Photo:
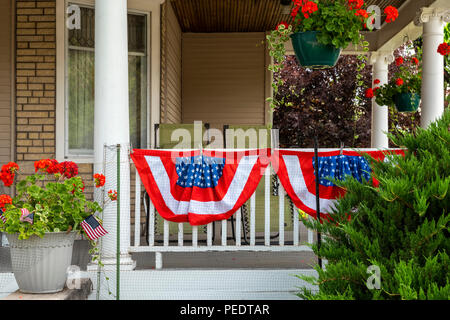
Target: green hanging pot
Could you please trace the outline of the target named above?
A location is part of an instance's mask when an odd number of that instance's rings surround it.
[[[393,96],[393,100],[396,108],[398,112],[416,112],[420,104],[421,96],[417,93],[400,93],[402,94],[397,94]]]
[[[342,49],[338,49],[332,45],[326,45],[319,43],[316,36],[317,36],[318,31],[308,31],[304,32],[298,32],[290,35],[292,43],[297,58],[301,66],[316,69],[322,69],[334,67],[339,59]]]

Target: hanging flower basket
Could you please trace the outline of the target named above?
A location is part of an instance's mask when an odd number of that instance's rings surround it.
[[[415,93],[400,93],[402,94],[397,94],[393,96],[393,100],[395,104],[395,106],[398,112],[416,112],[420,104],[421,97],[419,94]]]
[[[332,45],[319,43],[317,39],[317,35],[318,31],[307,31],[305,32],[297,32],[290,35],[292,43],[297,58],[301,66],[316,69],[321,69],[334,67],[339,59],[342,49],[339,49]]]

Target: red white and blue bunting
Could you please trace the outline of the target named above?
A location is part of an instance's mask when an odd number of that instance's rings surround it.
[[[241,207],[254,193],[269,162],[270,149],[235,151],[194,150],[190,151],[135,150],[130,154],[141,179],[158,213],[166,220],[176,222],[188,222],[192,225],[203,225],[215,221],[227,219]]]

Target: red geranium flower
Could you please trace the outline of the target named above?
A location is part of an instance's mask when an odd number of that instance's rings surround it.
[[[3,194],[5,195],[0,195],[0,209],[4,210],[6,204],[12,204],[12,199],[9,195]]]
[[[404,59],[401,57],[399,57],[395,59],[395,62],[397,66],[399,66],[403,64],[404,63]]]
[[[395,7],[391,6],[387,6],[384,11],[384,12],[386,15],[386,22],[388,23],[392,22],[396,20],[399,14],[398,15],[398,11]]]
[[[375,79],[374,82],[374,84],[379,84],[380,82],[380,80],[379,79]]]
[[[398,78],[396,81],[397,86],[400,86],[404,84],[404,80],[402,78]]]
[[[42,160],[37,161],[34,163],[35,171],[35,172],[42,171],[42,172],[46,172],[50,174],[54,174],[59,172],[58,161],[54,159],[44,159]]]
[[[96,188],[98,188],[104,186],[105,182],[105,176],[102,174],[97,174],[99,173],[95,174],[94,175],[95,184]]]
[[[348,0],[349,9],[352,10],[356,9],[357,10],[361,8],[364,4],[364,0]]]
[[[71,178],[77,175],[78,173],[78,167],[74,162],[70,161],[64,161],[66,162],[62,162],[58,165],[59,171],[59,173],[63,175],[67,178]]]
[[[363,9],[361,9],[355,12],[356,17],[357,16],[361,16],[363,19],[363,21],[369,17],[369,15],[367,11]]]
[[[415,57],[414,56],[411,60],[414,64],[419,65],[419,60]]]
[[[15,174],[15,172],[19,170],[19,166],[14,162],[10,162],[7,164],[3,165],[1,170],[0,173],[0,178],[3,182],[6,187],[8,187],[12,185],[14,180]]]
[[[311,1],[309,1],[304,5],[303,5],[302,9],[302,13],[303,13],[306,19],[310,18],[309,17],[309,14],[311,14],[318,10],[318,7],[316,3]]]
[[[446,56],[450,54],[450,45],[448,43],[444,42],[445,43],[440,44],[438,48],[437,52],[444,56]]]
[[[108,193],[109,198],[113,201],[116,201],[117,199],[117,191],[109,190]]]
[[[374,97],[374,93],[372,88],[369,88],[367,89],[365,94],[366,98],[370,98],[370,99]]]

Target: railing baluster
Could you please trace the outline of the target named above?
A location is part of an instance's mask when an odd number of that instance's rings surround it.
[[[222,227],[221,231],[221,242],[222,246],[226,246],[227,244],[227,220],[225,219],[226,220],[222,220],[221,227]]]
[[[241,208],[239,208],[236,213],[236,228],[235,232],[236,240],[236,246],[241,246],[241,216],[242,218]]]
[[[265,245],[268,246],[270,245],[270,176],[271,171],[270,165],[266,168],[266,173],[264,177],[265,179],[265,231],[264,238],[265,242]]]
[[[256,199],[255,201],[256,195],[255,197],[256,192],[251,196],[250,201],[250,245],[254,246],[255,244],[255,215],[256,209],[255,204],[256,206]]]
[[[183,246],[183,223],[178,223],[178,246]]]
[[[210,224],[207,224],[207,246],[212,246],[212,223],[208,223]]]
[[[149,212],[149,227],[148,242],[150,246],[154,246],[155,234],[155,209],[153,204],[150,199]]]
[[[198,226],[193,226],[192,229],[192,243],[193,247],[197,247],[198,245]]]
[[[169,222],[166,220],[164,220],[164,246],[169,246]]]
[[[299,244],[299,214],[298,210],[294,204],[293,206],[293,244],[294,246],[298,246]]]
[[[135,176],[136,174],[135,182],[136,180],[135,187],[135,236],[134,245],[136,246],[140,246],[140,237],[141,235],[140,228],[141,200],[141,184],[139,175],[137,171],[136,170]]]
[[[278,191],[279,203],[279,245],[282,246],[284,245],[284,212],[285,194],[284,189],[280,182],[279,183]]]
[[[310,229],[308,229],[308,243],[312,244],[314,241],[314,235],[312,230]]]

